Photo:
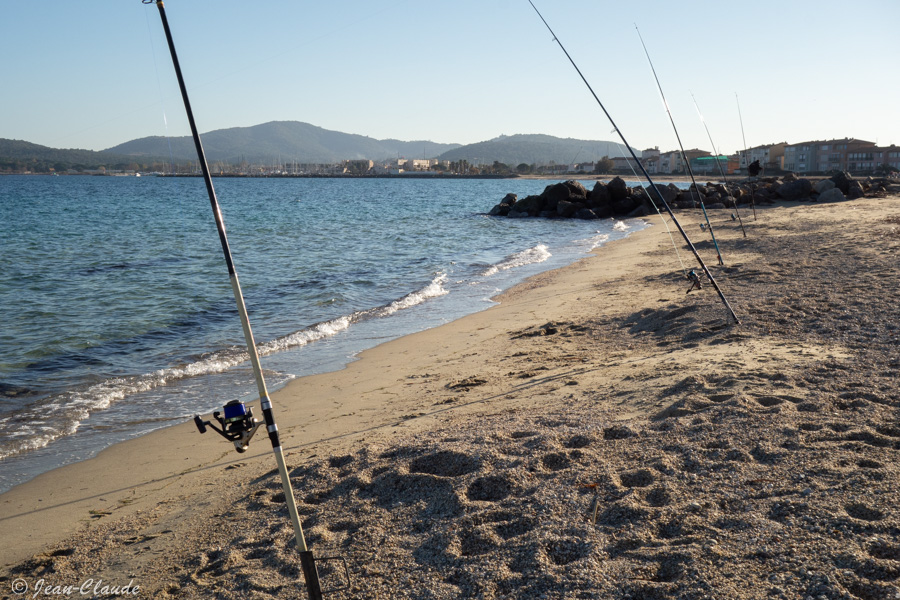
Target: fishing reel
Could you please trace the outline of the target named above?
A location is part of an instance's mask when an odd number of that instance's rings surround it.
[[[691,270],[685,277],[691,282],[691,287],[687,291],[688,294],[695,289],[702,289],[702,284],[701,279],[699,275],[695,270]]]
[[[233,443],[237,452],[242,453],[246,451],[250,440],[261,424],[259,420],[253,417],[251,408],[238,400],[232,400],[223,406],[224,416],[218,411],[213,412],[213,418],[220,424],[219,428],[211,422],[202,420],[200,416],[194,416],[194,422],[201,434],[205,433],[208,426],[225,438]]]

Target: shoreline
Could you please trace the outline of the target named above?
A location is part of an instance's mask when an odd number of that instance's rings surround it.
[[[373,272],[378,276],[378,298],[384,307],[367,306],[367,292],[354,289],[367,284],[363,281],[349,281],[345,290],[331,280],[326,285],[335,287],[332,297],[299,312],[270,310],[271,320],[253,324],[258,338],[271,355],[264,362],[273,373],[268,383],[272,389],[284,379],[327,368],[339,368],[338,361],[394,335],[457,317],[468,310],[481,310],[489,304],[487,297],[537,271],[552,268],[584,254],[596,230],[607,231],[614,222],[559,225],[538,220],[523,228],[500,223],[498,234],[480,211],[484,208],[478,198],[492,198],[508,191],[508,183],[486,181],[479,184],[461,182],[458,189],[468,192],[459,199],[466,205],[458,213],[448,224],[462,231],[472,227],[485,246],[481,250],[452,242],[463,236],[452,235],[443,223],[440,228],[450,241],[439,248],[431,235],[430,264],[423,270],[414,263],[403,265],[403,281],[394,274],[385,279],[383,273],[399,260],[389,251]],[[215,322],[207,324],[213,313],[200,311],[202,329],[180,341],[165,333],[163,342],[176,344],[170,357],[155,356],[151,363],[139,354],[122,356],[114,343],[92,344],[87,360],[115,358],[119,376],[96,381],[87,368],[74,369],[67,377],[69,385],[47,397],[56,410],[26,412],[30,398],[15,390],[11,414],[24,414],[35,435],[21,436],[26,430],[7,419],[0,456],[10,454],[0,462],[0,493],[44,470],[85,458],[113,442],[131,438],[138,432],[178,423],[180,416],[209,412],[235,395],[231,381],[240,377],[240,368],[221,370],[233,360],[227,344],[218,344],[213,333],[219,329]],[[283,250],[279,262],[276,248],[272,264],[262,279],[288,279],[293,258],[289,249]],[[288,295],[273,294],[267,304],[289,304],[289,297],[316,294],[313,288],[287,287]],[[430,214],[411,220],[404,226],[411,233],[431,226],[437,211],[429,209]],[[79,403],[95,412],[89,419],[64,403],[70,394],[79,394]],[[383,205],[376,200],[401,184],[386,182],[368,197],[373,207]],[[435,182],[422,184],[439,197],[452,192],[457,186]],[[104,285],[105,272],[87,271],[92,279],[76,278],[83,285]],[[477,255],[478,260],[470,264],[461,259],[443,264],[441,257],[452,253]],[[263,245],[249,248],[257,260],[247,259],[250,270],[265,262]],[[15,372],[7,382],[29,387],[27,373]],[[354,241],[336,242],[339,263]],[[534,182],[518,182],[514,191],[543,189]],[[300,349],[309,338],[331,337],[328,342]],[[19,319],[22,331],[36,332],[37,322]],[[244,376],[246,393],[252,397],[254,386],[251,375]],[[150,295],[148,301],[135,302],[151,311],[158,310]],[[152,266],[147,273],[151,281],[163,273]],[[309,187],[298,182],[299,189],[318,189],[322,186],[309,180]],[[223,340],[233,328],[225,321],[221,324]],[[47,293],[56,294],[65,287],[47,285]],[[116,269],[113,247],[104,252]],[[191,312],[189,301],[180,305],[176,312]],[[171,188],[174,182],[161,181],[151,187]],[[48,186],[55,190],[73,187],[55,185],[48,177]],[[88,309],[81,314],[94,314],[83,300],[77,306]],[[198,377],[182,377],[187,373],[212,373]],[[22,264],[33,258],[23,249]],[[462,281],[465,277],[477,279],[477,286]],[[546,239],[548,259],[539,244]],[[46,386],[39,381],[34,382],[36,392]],[[409,208],[415,213],[420,209],[412,202]],[[192,393],[183,396],[179,390],[186,388]],[[155,342],[145,347],[148,351],[157,347]],[[313,265],[303,265],[307,271],[317,268]],[[379,216],[391,211],[378,208]],[[53,352],[42,364],[55,359]],[[103,185],[103,191],[119,187]],[[502,237],[511,243],[497,244]],[[265,186],[283,188],[274,182]],[[74,435],[65,434],[78,426]],[[425,254],[424,247],[414,252]],[[413,306],[422,301],[428,306]],[[79,298],[90,298],[89,292]]]
[[[7,515],[0,518],[8,531],[29,532],[20,545],[8,544],[0,549],[0,566],[10,564],[40,550],[42,546],[57,540],[61,534],[74,533],[86,519],[73,514],[86,508],[94,500],[100,500],[101,508],[87,508],[89,519],[106,516],[106,509],[111,508],[128,515],[135,509],[121,510],[134,504],[133,495],[149,493],[158,484],[168,485],[182,476],[203,471],[214,466],[245,465],[247,460],[272,456],[264,436],[256,435],[247,454],[235,454],[230,444],[212,435],[200,438],[192,421],[162,428],[109,446],[90,458],[47,471],[0,494],[0,503]],[[315,442],[302,442],[297,427],[298,415],[289,416],[284,404],[303,410],[303,406],[294,406],[299,393],[291,391],[308,380],[320,391],[332,386],[331,377],[344,378],[348,369],[370,371],[385,367],[380,359],[375,367],[367,355],[382,356],[392,351],[385,348],[397,344],[404,347],[415,344],[418,337],[432,338],[429,332],[466,329],[465,322],[496,309],[504,303],[504,298],[519,296],[519,288],[528,289],[534,287],[534,280],[545,279],[553,273],[574,268],[583,261],[594,260],[610,245],[624,242],[649,228],[645,227],[621,239],[606,243],[571,264],[535,275],[492,298],[497,304],[434,328],[406,335],[363,351],[353,360],[334,371],[300,377],[290,381],[271,394],[286,457],[317,442],[338,443],[342,439],[364,434],[368,427],[355,434],[352,426],[333,431]],[[147,469],[147,478],[131,473],[131,467],[116,464],[118,455],[126,454],[130,457],[144,457],[159,453],[163,449],[157,461],[141,460],[139,464]],[[120,481],[129,475],[131,480],[119,486],[101,485],[94,494],[81,495],[91,487],[67,483],[110,480]],[[42,531],[47,519],[26,516],[30,496],[37,496],[37,504],[30,504],[35,515],[52,511],[50,531]],[[377,428],[391,428],[404,417],[395,410],[388,410],[390,416]],[[156,462],[180,465],[178,472],[157,468]],[[328,410],[324,400],[320,398],[313,410]],[[51,504],[42,504],[52,497]],[[196,456],[189,456],[196,449]]]
[[[656,222],[566,267],[538,274],[501,295],[495,307],[370,349],[341,371],[297,379],[272,397],[308,541],[318,556],[345,555],[355,578],[344,598],[571,597],[715,597],[727,599],[812,597],[878,599],[898,594],[900,476],[898,313],[894,292],[900,277],[900,199],[897,195],[831,204],[794,203],[761,208],[745,239],[723,211],[712,211],[726,267],[713,266],[709,241],[695,241],[743,324],[728,326],[726,312],[709,286],[689,294],[665,230]],[[265,440],[256,439],[245,456],[184,424],[117,445],[92,460],[51,472],[2,496],[6,543],[0,555],[6,580],[43,578],[63,586],[91,577],[125,585],[131,577],[148,595],[193,598],[277,598],[304,594],[291,531]],[[685,230],[699,232],[699,218],[680,213]]]

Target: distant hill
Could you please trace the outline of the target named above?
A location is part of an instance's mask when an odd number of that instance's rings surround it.
[[[270,164],[277,162],[334,163],[349,159],[369,159],[377,161],[394,158],[436,158],[454,161],[464,159],[472,163],[499,161],[511,165],[522,163],[535,164],[589,162],[608,156],[622,156],[623,152],[617,143],[593,140],[564,139],[541,134],[503,136],[487,141],[468,145],[442,144],[426,141],[379,140],[364,136],[333,131],[302,122],[282,121],[247,127],[216,130],[202,134],[204,149],[210,162]],[[147,156],[171,156],[176,160],[191,160],[196,158],[192,139],[187,136],[175,138],[150,137],[133,140],[111,148],[106,151],[136,157]]]
[[[148,157],[137,165],[134,157],[125,156],[107,152],[99,152],[81,149],[56,149],[25,141],[0,138],[0,172],[20,172],[24,171],[45,172],[55,171],[62,172],[68,169],[95,169],[101,166],[113,169],[127,169],[136,166],[142,167],[155,162],[154,157]]]
[[[279,162],[318,163],[333,163],[349,159],[361,159],[382,160],[400,157],[413,158],[434,157],[459,146],[458,144],[442,144],[426,141],[377,140],[369,137],[328,130],[306,123],[289,121],[285,122],[271,122],[255,126],[216,130],[201,134],[204,150],[210,162],[219,161],[232,164],[244,161],[259,164]],[[196,160],[196,153],[190,136],[170,138],[156,136],[137,139],[109,148],[107,152],[132,156],[171,156],[178,160]]]
[[[509,136],[501,136],[491,140],[463,146],[445,152],[438,157],[442,160],[458,161],[463,159],[473,163],[498,161],[513,166],[523,163],[532,164],[566,164],[592,162],[607,156],[611,158],[626,155],[625,147],[615,142],[561,138],[539,134],[520,134]]]
[[[379,140],[364,136],[328,130],[301,122],[272,122],[254,126],[216,130],[201,135],[209,163],[221,162],[235,164],[245,161],[251,164],[300,163],[335,163],[349,159],[369,159],[377,161],[395,158],[436,158],[453,161],[466,160],[473,164],[499,162],[515,167],[519,164],[564,164],[591,162],[606,156],[613,157],[622,155],[621,146],[613,142],[592,140],[564,139],[541,134],[502,136],[488,141],[465,145],[391,139]],[[166,170],[168,164],[196,161],[196,153],[192,139],[188,136],[170,138],[157,136],[132,140],[100,152],[73,149],[69,150],[55,149],[23,141],[0,139],[0,173],[30,170],[37,172],[62,171],[69,169],[95,169],[101,166],[114,169]]]

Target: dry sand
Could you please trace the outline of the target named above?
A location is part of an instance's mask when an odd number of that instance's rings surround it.
[[[726,266],[716,267],[710,241],[697,244],[743,323],[733,326],[710,285],[689,294],[670,241],[659,221],[569,267],[538,276],[500,297],[500,305],[444,326],[378,346],[340,372],[298,379],[273,397],[308,543],[317,556],[343,555],[351,573],[350,589],[325,595],[329,598],[685,598],[900,598],[900,393],[899,389],[900,197],[890,196],[828,205],[792,204],[743,211],[746,239],[726,211],[710,211]],[[136,598],[306,598],[291,530],[268,442],[261,433],[245,456],[188,423],[115,446],[94,459],[54,471],[0,496],[0,584],[5,598],[25,582],[29,598],[38,587],[83,585],[140,586]],[[703,239],[696,213],[681,211],[679,217],[695,240]],[[320,566],[325,588],[343,582],[331,561]]]

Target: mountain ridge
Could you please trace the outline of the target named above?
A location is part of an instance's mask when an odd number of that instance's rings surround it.
[[[214,130],[201,135],[208,161],[264,163],[270,162],[335,163],[344,160],[367,160],[380,161],[397,158],[433,158],[452,161],[466,160],[471,163],[498,161],[507,164],[542,164],[553,163],[568,164],[578,160],[591,162],[607,156],[611,157],[624,155],[619,143],[600,140],[584,140],[572,138],[559,138],[545,134],[528,134],[502,135],[490,140],[465,145],[449,143],[445,144],[422,140],[404,141],[392,138],[380,140],[366,136],[333,131],[299,121],[274,121],[253,126]],[[105,151],[130,156],[170,155],[180,160],[190,160],[196,157],[191,137],[184,136],[176,138],[149,137],[136,139],[110,148]]]
[[[332,164],[347,160],[372,160],[378,162],[393,159],[425,158],[452,161],[467,161],[471,164],[500,162],[514,167],[519,164],[566,164],[595,161],[605,156],[613,157],[623,155],[622,146],[615,142],[556,137],[545,134],[525,134],[501,135],[489,140],[471,144],[439,143],[426,140],[405,141],[392,138],[380,140],[366,136],[329,130],[300,121],[273,121],[257,125],[214,130],[201,135],[209,163],[289,164],[294,163]],[[196,151],[191,136],[168,137],[150,136],[128,141],[101,151],[70,149],[56,149],[18,140],[0,139],[0,171],[7,165],[26,165],[33,162],[56,163],[57,167],[78,166],[83,168],[153,162],[186,162],[196,160]]]
[[[219,161],[233,164],[238,162],[265,163],[274,161],[308,163],[333,163],[345,160],[384,160],[401,156],[421,156],[420,152],[431,152],[433,156],[455,148],[460,144],[442,144],[429,141],[404,141],[393,139],[379,140],[366,136],[329,130],[300,121],[273,121],[257,125],[214,130],[201,135],[208,161]],[[103,151],[130,156],[170,156],[179,160],[196,160],[196,154],[192,138],[188,136],[169,138],[154,136],[132,140]]]

